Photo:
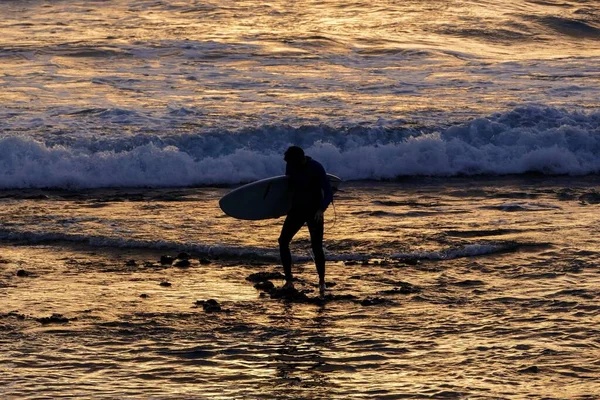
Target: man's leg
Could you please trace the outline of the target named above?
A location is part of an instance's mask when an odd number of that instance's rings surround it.
[[[320,295],[323,296],[325,288],[325,257],[323,249],[324,221],[323,219],[316,220],[312,216],[307,222],[308,227],[311,239],[311,246],[313,251],[315,263],[319,278]]]
[[[301,213],[295,212],[292,210],[287,216],[284,222],[279,239],[278,239],[280,251],[281,261],[284,271],[286,282],[286,284],[292,282],[292,259],[289,245],[293,237],[305,223],[305,216]]]

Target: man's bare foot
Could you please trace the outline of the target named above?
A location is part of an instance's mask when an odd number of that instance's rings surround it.
[[[281,289],[288,290],[295,290],[295,288],[293,283],[290,279],[290,281],[286,281],[286,282],[282,287]]]

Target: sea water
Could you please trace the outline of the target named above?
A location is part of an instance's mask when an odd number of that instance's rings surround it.
[[[0,198],[0,395],[5,398],[452,398],[597,398],[600,388],[598,237],[598,173],[600,169],[600,5],[594,1],[246,1],[6,1],[0,2]],[[326,215],[327,301],[300,303],[270,299],[245,279],[254,272],[279,272],[277,240],[282,221],[239,222],[223,215],[216,202],[234,185],[283,173],[283,150],[296,144],[345,181]],[[293,245],[298,288],[315,300],[316,279],[307,232],[301,231]],[[193,257],[189,268],[160,265],[159,257],[186,251]],[[207,313],[197,301],[213,298],[222,304],[222,312]],[[67,319],[45,319],[55,313]]]

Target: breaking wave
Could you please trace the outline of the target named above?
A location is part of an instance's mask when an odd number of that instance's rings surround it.
[[[328,171],[346,180],[375,179],[392,179],[402,176],[451,176],[458,175],[539,173],[580,175],[600,172],[600,112],[585,113],[540,106],[525,106],[446,128],[421,129],[403,126],[346,127],[310,126],[301,127],[279,126],[266,126],[234,132],[225,131],[193,135],[141,135],[116,138],[64,140],[60,144],[40,141],[24,136],[0,136],[0,188],[45,188],[164,187],[227,184],[245,182],[280,174],[284,170],[283,151],[291,144],[303,146],[307,153],[323,163]]]

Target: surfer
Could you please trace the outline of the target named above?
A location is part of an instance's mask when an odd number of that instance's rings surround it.
[[[292,260],[289,244],[295,235],[306,222],[310,235],[312,249],[319,279],[319,295],[324,298],[325,290],[325,258],[323,248],[324,218],[324,212],[332,201],[333,195],[330,183],[323,166],[315,160],[305,155],[303,149],[297,146],[291,146],[285,151],[284,159],[286,163],[286,175],[290,177],[290,182],[292,193],[292,204],[285,220],[278,240],[280,249],[281,259],[285,275],[285,289],[293,289]]]

